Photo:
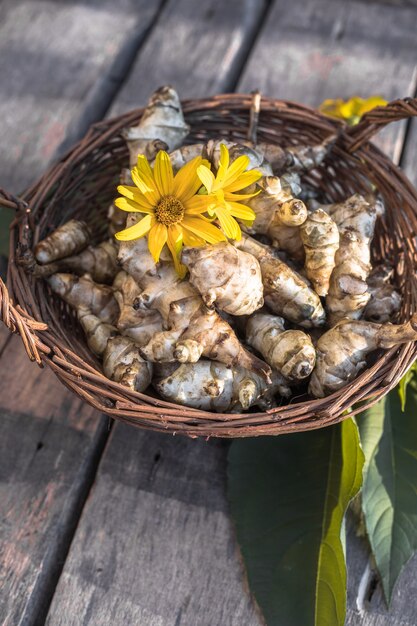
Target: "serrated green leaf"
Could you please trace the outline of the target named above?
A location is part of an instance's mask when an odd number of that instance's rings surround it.
[[[417,547],[417,392],[413,382],[408,388],[406,409],[402,413],[400,399],[396,389],[391,392],[377,404],[358,417],[359,430],[366,460],[364,470],[364,481],[362,493],[362,503],[366,526],[372,549],[381,577],[385,595],[389,603],[396,580],[402,569]]]
[[[269,626],[343,626],[346,607],[346,571],[341,532],[345,512],[349,502],[360,488],[362,477],[363,454],[360,448],[357,428],[354,420],[348,419],[338,425],[315,431],[277,437],[237,440],[233,442],[229,452],[228,489],[232,512],[242,553],[247,569],[249,584]]]

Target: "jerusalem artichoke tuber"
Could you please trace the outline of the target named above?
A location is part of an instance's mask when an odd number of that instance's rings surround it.
[[[139,309],[133,307],[136,298],[140,295],[141,291],[137,284],[132,277],[122,270],[118,274],[113,284],[114,292],[114,296],[119,306],[120,312],[117,322],[117,327],[122,334],[131,338],[140,346],[146,345],[156,332],[162,331],[162,319],[160,314],[157,310]]]
[[[310,338],[306,333],[298,330],[285,330],[284,321],[281,317],[263,313],[257,313],[248,318],[246,329],[246,339],[249,345],[256,349],[265,359],[267,363],[285,377],[289,382],[299,382],[310,375],[315,365],[316,353]]]
[[[67,257],[42,265],[37,264],[30,250],[25,250],[19,259],[19,263],[25,266],[27,270],[37,278],[45,278],[59,272],[69,272],[81,275],[88,273],[95,282],[100,283],[111,283],[115,276],[118,270],[116,259],[117,257],[117,249],[113,240],[107,240],[102,242],[95,247],[89,246],[77,255]]]
[[[153,369],[152,364],[143,360],[135,343],[127,337],[120,336],[116,336],[109,339],[103,357],[103,370],[105,375],[112,380],[128,387],[135,391],[141,392],[145,390],[151,382]]]
[[[273,383],[268,386],[263,378],[240,367],[228,368],[220,362],[202,360],[194,364],[187,363],[182,365],[156,366],[157,375],[153,382],[154,389],[166,400],[203,410],[219,412],[247,409],[254,405],[260,405],[262,409],[270,408],[276,393],[287,396],[291,393],[285,382],[279,375],[275,375]]]
[[[232,315],[248,315],[252,313],[263,305],[263,289],[261,271],[258,261],[252,255],[240,250],[225,241],[214,245],[190,248],[184,248],[182,255],[182,261],[187,267],[190,273],[190,282],[200,293],[206,305],[210,306],[216,303],[218,308]]]
[[[169,330],[155,334],[148,344],[140,350],[146,359],[157,362],[171,362],[175,360],[182,362],[197,362],[202,356],[219,361],[230,367],[238,364],[268,379],[270,374],[270,368],[262,361],[243,347],[229,324],[219,316],[215,309],[209,309],[203,302],[200,296],[196,295],[171,302],[168,323]]]
[[[375,267],[371,272],[368,278],[368,287],[371,297],[363,313],[363,318],[372,322],[383,323],[391,321],[399,311],[401,306],[401,296],[390,282],[394,272],[392,267],[387,264],[383,264]]]
[[[359,372],[366,367],[366,355],[379,348],[388,349],[403,343],[417,341],[417,314],[414,314],[410,321],[401,325],[379,324],[365,321],[343,320],[321,336],[317,343],[317,361],[309,385],[309,392],[316,397],[324,397],[343,387],[356,377]]]
[[[299,226],[307,219],[307,210],[305,205],[302,201],[295,198],[287,191],[282,189],[280,177],[272,176],[265,176],[256,183],[256,189],[260,190],[259,194],[244,202],[255,212],[256,216],[252,225],[245,230],[250,233],[256,233],[268,235],[273,240],[276,232],[281,226]]]
[[[88,347],[98,356],[101,356],[104,352],[106,348],[108,340],[112,337],[118,334],[118,330],[112,325],[104,322],[87,308],[79,307],[77,310],[77,317],[85,333]]]
[[[300,230],[301,239],[303,243],[306,255],[305,264],[305,272],[307,277],[311,282],[314,289],[319,296],[326,296],[328,292],[330,279],[331,274],[335,265],[335,254],[339,246],[339,231],[336,224],[328,214],[320,208],[314,212],[309,214],[306,221],[301,225]]]
[[[43,240],[38,243],[35,248],[35,257],[38,262],[42,264],[46,264],[78,253],[84,249],[88,244],[91,238],[90,230],[85,222],[73,219],[59,227]]]
[[[318,296],[308,285],[305,280],[281,260],[272,255],[268,247],[263,245],[247,235],[243,235],[241,241],[233,245],[255,256],[260,264],[264,289],[264,298],[267,305],[274,313],[302,326],[307,328],[324,325],[325,320],[325,313]]]
[[[371,270],[370,261],[370,244],[373,236],[377,213],[374,205],[369,204],[361,195],[355,194],[343,203],[332,205],[328,208],[329,213],[338,226],[340,234],[339,248],[335,256],[335,265],[330,278],[330,283],[326,303],[329,313],[329,324],[333,325],[342,318],[359,319],[370,297],[367,282],[367,278]]]
[[[49,277],[47,281],[53,292],[60,296],[62,299],[75,309],[83,308],[88,309],[102,321],[110,324],[114,324],[118,315],[118,306],[113,294],[112,288],[104,285],[98,285],[87,275],[82,277],[78,277],[71,274],[58,273]]]
[[[130,161],[131,167],[136,166],[137,158],[138,154],[144,154],[149,147],[149,143],[153,140],[160,140],[165,143],[165,149],[172,151],[180,147],[189,132],[189,126],[185,123],[178,94],[171,86],[164,86],[155,91],[151,97],[138,125],[130,128],[125,131],[124,135],[127,142],[130,154]]]

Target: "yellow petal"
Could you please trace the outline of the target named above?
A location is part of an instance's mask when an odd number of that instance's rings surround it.
[[[168,234],[167,231],[167,227],[163,224],[156,222],[152,227],[149,232],[148,237],[148,247],[156,263],[159,261],[160,255],[163,247],[167,241]]]
[[[192,233],[184,228],[183,229],[183,241],[185,246],[193,247],[197,247],[205,245],[207,243],[202,238]]]
[[[222,187],[225,188],[236,180],[244,171],[249,165],[250,161],[249,157],[246,155],[242,155],[236,159],[228,169],[227,174],[224,178],[222,182]]]
[[[147,181],[143,180],[139,171],[135,166],[131,171],[132,180],[141,192],[151,204],[151,205],[156,206],[160,198],[160,194],[158,190],[153,186],[151,181]]]
[[[248,194],[241,194],[225,192],[224,195],[225,200],[234,201],[238,201],[242,200],[244,201],[256,196],[261,193],[261,189],[259,189],[256,192]]]
[[[249,207],[245,205],[235,202],[227,202],[227,207],[229,208],[231,215],[239,219],[251,221],[255,219],[256,215],[254,211]]]
[[[175,176],[173,186],[173,194],[184,204],[189,199],[196,194],[201,186],[201,182],[197,174],[197,169],[202,163],[202,156],[197,156],[182,167]]]
[[[153,214],[155,209],[146,207],[146,208],[127,198],[119,197],[114,202],[115,206],[124,211],[131,212],[135,212]]]
[[[180,256],[182,249],[183,243],[183,239],[182,228],[175,224],[167,228],[168,234],[167,244],[170,250],[171,254],[173,258],[175,268],[178,274],[183,279],[188,269],[180,262]]]
[[[151,215],[146,215],[143,219],[136,224],[115,234],[115,237],[119,240],[124,241],[128,241],[137,239],[142,237],[147,234],[152,226],[155,222],[155,218]]]
[[[173,195],[174,181],[173,172],[171,162],[168,154],[164,151],[160,150],[156,157],[154,169],[154,178],[161,196],[169,195]]]
[[[142,154],[138,154],[137,159],[137,170],[144,181],[150,188],[155,188],[155,184],[154,175],[152,170],[146,157]]]
[[[203,195],[196,195],[184,203],[185,210],[185,214],[190,215],[197,215],[203,213],[208,210],[212,206],[216,206],[216,201],[213,196]]]
[[[181,223],[183,228],[198,236],[202,238],[209,243],[213,244],[217,243],[226,239],[224,235],[221,230],[209,222],[204,221],[197,217],[193,217],[185,216]]]
[[[146,197],[141,193],[137,187],[127,186],[123,185],[119,185],[117,188],[120,194],[133,201],[139,205],[149,209],[152,208],[152,205]]]
[[[363,115],[367,112],[378,106],[386,106],[388,101],[379,96],[372,96],[362,102],[359,108],[359,115]]]
[[[220,207],[216,209],[216,215],[220,223],[221,228],[225,234],[227,238],[235,240],[241,240],[241,233],[240,228],[238,224],[227,209]]]
[[[201,165],[197,168],[197,174],[199,178],[202,183],[206,188],[209,194],[212,190],[213,186],[215,182],[215,178],[213,174],[207,166]]]
[[[227,148],[224,144],[220,144],[220,156],[219,165],[216,178],[216,182],[222,182],[227,174],[227,172],[229,165],[230,158],[229,156],[229,152]]]
[[[262,173],[256,170],[251,170],[241,174],[235,181],[227,185],[224,191],[231,192],[238,191],[244,189],[249,186],[256,182],[262,177]]]

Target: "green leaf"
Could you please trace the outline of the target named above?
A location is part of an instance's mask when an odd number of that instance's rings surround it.
[[[385,595],[389,603],[396,580],[403,567],[417,548],[417,392],[414,380],[408,388],[406,410],[402,413],[400,399],[396,390],[391,391],[386,397],[358,417],[358,422],[363,449],[365,454],[364,481],[362,495],[362,503],[366,526],[371,545],[382,581]]]
[[[404,411],[406,403],[406,396],[407,388],[409,384],[414,377],[417,370],[417,363],[414,363],[411,367],[401,379],[398,385],[398,393],[400,398],[401,406],[401,410]]]
[[[229,454],[228,481],[229,498],[241,549],[247,569],[249,584],[269,626],[336,626],[344,624],[346,605],[346,571],[341,532],[345,512],[349,502],[361,487],[363,456],[359,443],[359,437],[355,421],[348,419],[338,425],[319,430],[276,437],[237,440],[232,443]]]

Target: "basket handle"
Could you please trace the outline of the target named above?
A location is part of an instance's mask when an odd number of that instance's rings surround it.
[[[354,152],[360,148],[377,133],[390,123],[415,116],[417,116],[417,98],[408,98],[399,99],[392,101],[384,106],[379,106],[366,113],[358,124],[354,126],[345,128],[341,133],[343,142],[349,152]]]
[[[28,356],[30,360],[35,361],[42,366],[42,360],[40,352],[46,354],[50,354],[50,348],[41,342],[37,336],[35,331],[44,331],[48,329],[47,324],[37,321],[32,318],[19,307],[15,307],[10,300],[9,294],[6,285],[0,277],[0,314],[3,322],[11,332],[19,334],[21,338]]]
[[[48,328],[47,324],[37,321],[31,317],[19,306],[14,306],[11,300],[6,285],[0,277],[0,318],[9,330],[20,335],[26,351],[30,360],[35,361],[42,366],[41,352],[45,354],[50,353],[50,348],[44,344],[37,336],[36,331],[44,331]],[[24,215],[24,222],[27,221],[28,213],[30,213],[27,202],[1,188],[0,189],[0,207],[6,207],[13,210],[18,214]]]

